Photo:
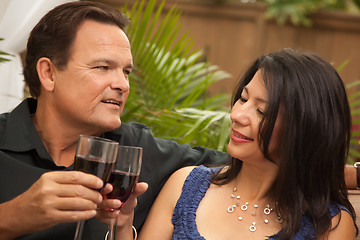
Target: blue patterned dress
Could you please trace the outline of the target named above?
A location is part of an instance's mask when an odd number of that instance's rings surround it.
[[[201,201],[210,185],[210,180],[214,172],[218,172],[221,168],[208,168],[204,166],[198,166],[192,170],[185,181],[180,198],[178,200],[173,213],[172,222],[174,226],[174,230],[172,238],[174,240],[183,240],[187,239],[196,240],[205,240],[205,238],[200,235],[198,231],[195,219],[196,219],[196,212],[200,202]],[[293,238],[293,240],[310,240],[314,239],[315,233],[314,227],[311,218],[305,215],[302,218],[300,226],[298,231]],[[329,211],[332,218],[339,213],[341,209],[348,211],[345,207],[337,204],[329,204]],[[274,240],[278,239],[278,233],[269,237],[268,240]]]

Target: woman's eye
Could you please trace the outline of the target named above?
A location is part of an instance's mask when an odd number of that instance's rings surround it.
[[[239,100],[244,103],[247,102],[247,99],[243,98],[245,97],[240,96]]]
[[[130,75],[131,71],[127,70],[124,70],[124,72],[126,75]]]
[[[257,109],[258,114],[262,116],[264,115],[264,111],[260,110],[262,109]]]

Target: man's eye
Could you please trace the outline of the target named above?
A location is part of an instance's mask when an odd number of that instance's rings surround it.
[[[124,70],[124,72],[126,75],[130,75],[131,71],[129,70]]]
[[[107,66],[98,66],[94,68],[97,68],[95,69],[103,70],[107,70],[110,68]]]

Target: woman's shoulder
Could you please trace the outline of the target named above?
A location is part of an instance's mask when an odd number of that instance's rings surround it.
[[[350,215],[351,215],[350,211],[343,205],[333,202],[331,202],[328,206],[328,208],[330,215],[332,218],[334,217],[342,210],[346,212]]]
[[[188,177],[197,177],[204,178],[202,177],[212,176],[212,174],[219,172],[221,169],[221,167],[207,167],[203,165],[199,165],[201,166],[192,166],[184,167],[176,171],[172,174],[171,178],[175,179],[176,181],[180,181],[184,182]]]
[[[322,240],[349,239],[355,239],[355,227],[354,222],[350,213],[347,208],[342,205],[332,202],[328,205],[328,209],[331,219],[331,225],[330,230],[325,233],[325,234],[318,239]],[[299,230],[298,230],[293,239],[299,240],[308,239],[314,239],[315,233],[315,228],[313,220],[308,214],[304,214],[302,218]]]
[[[332,219],[331,225],[331,229],[328,233],[328,238],[323,238],[326,239],[330,240],[343,239],[355,239],[356,235],[356,231],[353,219],[352,217],[346,208],[341,208],[337,215],[333,216]]]
[[[344,206],[340,204],[332,202],[331,202],[328,207],[329,212],[331,217],[331,227],[329,231],[325,233],[322,237],[320,237],[321,240],[325,240],[350,239],[348,240],[353,239],[355,240],[356,234],[356,230],[354,222],[349,210]]]
[[[174,172],[168,180],[171,184],[182,185],[184,185],[183,184],[188,176],[193,170],[197,166],[189,166],[181,168]]]
[[[193,169],[197,167],[198,166],[186,166],[188,167],[184,167],[179,169],[172,174],[172,177],[178,177],[183,178],[184,176],[186,177]]]
[[[205,190],[209,187],[211,179],[214,173],[218,172],[222,168],[216,168],[208,167],[201,165],[199,166],[194,166],[184,167],[178,170],[172,174],[167,183],[176,189],[177,194],[185,192],[187,196],[189,193],[196,192],[200,188]]]
[[[329,211],[332,218],[331,226],[331,230],[329,232],[329,238],[327,239],[355,239],[356,230],[353,218],[349,210],[344,206],[340,204],[335,203],[331,203],[329,206]]]
[[[169,192],[175,196],[179,196],[176,199],[179,197],[182,191],[182,186],[183,188],[184,183],[189,175],[196,167],[197,166],[188,166],[179,169],[174,172],[167,181],[162,190],[162,192]]]

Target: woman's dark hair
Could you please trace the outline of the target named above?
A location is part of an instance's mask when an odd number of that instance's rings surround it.
[[[25,66],[23,72],[25,81],[29,87],[30,92],[33,97],[39,97],[41,86],[36,67],[38,60],[42,57],[46,57],[50,59],[58,69],[65,70],[71,53],[72,46],[79,28],[85,20],[92,20],[103,23],[115,25],[124,30],[130,21],[126,16],[115,9],[101,3],[93,2],[81,1],[79,2],[72,2],[60,5],[47,13],[32,30],[28,39]]]
[[[279,148],[280,158],[276,163],[278,167],[278,173],[277,178],[269,193],[270,198],[278,202],[278,209],[285,221],[285,225],[281,233],[280,239],[291,239],[299,227],[302,216],[306,214],[313,220],[316,232],[316,238],[325,233],[331,228],[331,217],[327,208],[331,201],[345,206],[355,220],[355,212],[347,197],[347,190],[344,178],[344,170],[349,148],[351,133],[351,115],[345,88],[339,75],[331,65],[315,54],[302,53],[289,49],[284,49],[259,58],[252,65],[239,82],[232,99],[233,105],[238,101],[244,88],[252,79],[256,72],[260,71],[268,93],[268,104],[259,127],[260,148],[267,159],[274,162],[269,153],[269,145],[276,118],[281,107],[282,128],[281,141]],[[242,161],[231,158],[227,172],[214,175],[213,182],[220,185],[228,183],[236,177],[242,166]]]

